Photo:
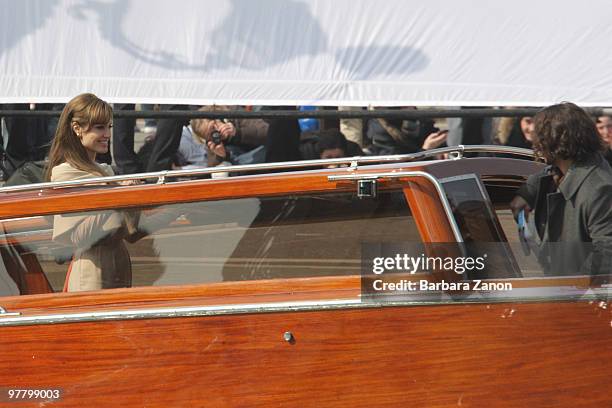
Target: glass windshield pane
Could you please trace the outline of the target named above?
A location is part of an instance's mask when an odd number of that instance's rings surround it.
[[[441,180],[452,210],[454,218],[463,237],[468,254],[475,257],[487,253],[487,266],[485,270],[470,277],[479,279],[521,277],[520,270],[506,242],[504,231],[496,218],[489,199],[477,176],[471,175]]]
[[[168,205],[150,208],[58,215],[54,217],[38,217],[4,222],[4,239],[0,248],[5,267],[8,286],[20,288],[21,292],[34,293],[63,289],[69,269],[86,283],[67,287],[71,290],[94,290],[95,284],[107,287],[180,285],[229,281],[341,275],[360,275],[361,242],[367,240],[421,241],[402,191],[382,191],[376,199],[361,200],[351,193],[247,198]],[[39,281],[39,292],[33,292],[31,274]],[[96,267],[104,270],[95,277]]]

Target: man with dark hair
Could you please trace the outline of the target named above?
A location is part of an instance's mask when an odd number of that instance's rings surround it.
[[[347,152],[348,148],[348,143],[344,135],[337,129],[322,130],[318,134],[319,139],[317,145],[318,152],[321,159],[339,158],[348,156]]]
[[[516,218],[523,209],[527,217],[531,210],[535,210],[535,226],[542,243],[539,259],[547,273],[556,275],[595,274],[609,274],[612,268],[612,169],[602,156],[603,145],[594,122],[584,110],[571,103],[562,103],[542,109],[534,118],[535,131],[534,152],[548,164],[543,173],[531,176],[510,204]]]
[[[320,131],[302,135],[299,148],[301,160],[331,159],[336,158],[359,156],[363,155],[363,152],[357,143],[347,140],[343,133],[336,129],[327,129]]]

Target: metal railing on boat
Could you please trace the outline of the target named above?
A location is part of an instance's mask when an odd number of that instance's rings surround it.
[[[156,184],[164,184],[168,182],[168,178],[181,178],[201,176],[224,172],[235,173],[260,172],[264,171],[312,168],[320,168],[324,166],[339,165],[348,165],[348,170],[358,170],[360,165],[377,164],[396,162],[411,162],[428,159],[443,154],[451,155],[450,160],[462,159],[465,153],[507,154],[526,157],[535,157],[533,151],[529,149],[495,145],[459,145],[455,146],[440,148],[409,154],[378,156],[360,156],[332,159],[309,160],[243,165],[209,167],[198,169],[172,170],[105,177],[98,177],[79,180],[38,183],[0,188],[0,193],[21,192],[55,188],[73,187],[129,181],[142,181],[156,179]]]

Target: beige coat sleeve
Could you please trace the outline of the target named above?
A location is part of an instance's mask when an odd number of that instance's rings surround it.
[[[112,235],[120,229],[123,225],[123,217],[119,212],[113,211],[104,211],[100,212],[94,212],[58,215],[54,215],[53,240],[83,250],[89,248],[101,240]],[[52,172],[51,181],[58,181],[79,180],[96,177],[96,175],[77,169],[65,163],[53,168]],[[109,175],[113,174],[112,170],[109,165],[101,169]]]

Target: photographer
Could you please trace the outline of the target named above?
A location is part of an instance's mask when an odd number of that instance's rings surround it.
[[[236,129],[232,123],[219,120],[199,119],[193,119],[189,125],[184,127],[178,151],[179,159],[179,164],[183,167],[189,166],[200,167],[209,167],[216,166],[225,161],[229,161],[229,155],[227,150],[225,144],[231,141],[236,135]]]
[[[229,161],[230,157],[237,164],[250,164],[264,161],[264,152],[263,148],[268,134],[268,123],[261,119],[243,119],[234,121],[199,119],[188,121],[184,119],[165,118],[158,120],[157,131],[154,137],[147,141],[137,154],[141,167],[150,172],[173,169],[189,166],[198,167],[207,167],[211,165],[217,165],[223,161]],[[200,111],[213,112],[230,110],[229,106],[212,105],[199,108]],[[165,109],[171,110],[193,108],[184,106],[175,105]],[[211,164],[208,163],[209,149],[216,155],[210,155]],[[215,132],[219,133],[221,139],[213,138]],[[212,129],[208,129],[208,122],[212,122]]]
[[[177,165],[182,168],[207,167],[217,166],[221,164],[248,164],[264,161],[264,151],[262,144],[266,141],[269,124],[261,119],[243,119],[232,121],[225,119],[203,119],[192,119],[188,125],[183,127],[179,146],[177,152]],[[221,112],[231,110],[226,106],[214,106],[203,106],[198,111],[211,112]]]

